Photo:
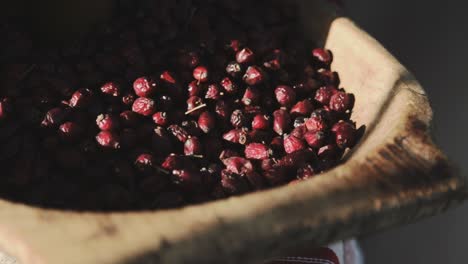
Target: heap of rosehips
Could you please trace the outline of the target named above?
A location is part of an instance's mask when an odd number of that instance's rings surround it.
[[[333,59],[331,51],[320,48],[311,49],[294,28],[298,20],[291,8],[282,8],[264,1],[244,2],[226,1],[214,4],[194,1],[181,19],[169,0],[157,7],[152,1],[146,1],[144,7],[127,3],[127,16],[118,18],[83,40],[81,44],[46,53],[47,63],[13,64],[6,66],[8,82],[0,102],[0,139],[9,140],[0,156],[3,165],[9,164],[4,181],[4,194],[10,198],[46,206],[80,209],[115,210],[168,208],[212,200],[308,179],[338,164],[344,152],[356,144],[360,134],[350,119],[355,98],[340,87],[339,75],[330,69]],[[19,45],[26,54],[35,54],[31,45]],[[153,14],[163,15],[161,9],[165,10],[163,20]]]

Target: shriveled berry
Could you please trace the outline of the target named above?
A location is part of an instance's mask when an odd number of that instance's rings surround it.
[[[320,69],[317,71],[318,75],[318,79],[323,82],[327,85],[331,85],[337,87],[339,87],[340,83],[340,79],[338,74],[337,72],[333,72],[329,70],[324,69]]]
[[[128,127],[132,127],[136,126],[139,122],[139,115],[132,111],[128,110],[121,113],[120,114],[120,123],[125,126]]]
[[[262,83],[265,81],[266,77],[264,72],[260,67],[256,66],[252,66],[248,67],[243,77],[244,82],[249,85],[257,85]]]
[[[248,160],[244,158],[240,157],[231,157],[223,160],[223,164],[226,166],[226,170],[227,170],[233,173],[239,174],[243,174],[248,172],[252,172],[254,169],[253,164]]]
[[[199,81],[193,81],[188,84],[188,93],[189,97],[196,96],[200,96],[203,90],[201,86],[198,82]]]
[[[238,91],[238,87],[237,84],[232,81],[229,77],[224,77],[226,78],[222,79],[220,83],[223,88],[227,93],[232,94],[237,92]]]
[[[230,117],[232,112],[232,104],[229,103],[223,100],[218,100],[216,103],[215,110],[216,114],[221,117],[221,118],[226,119]]]
[[[258,104],[260,100],[260,95],[261,97],[259,90],[251,87],[247,87],[241,100],[242,103],[247,106]]]
[[[297,138],[301,139],[305,136],[304,135],[307,131],[306,127],[305,126],[304,124],[303,126],[299,126],[294,128],[291,132],[290,135],[291,135]]]
[[[152,118],[154,123],[159,126],[164,126],[168,125],[169,121],[168,114],[165,112],[157,112],[153,114]]]
[[[233,129],[223,134],[223,139],[225,140],[233,143],[244,144],[247,142],[247,133],[245,130],[241,129]]]
[[[217,100],[221,98],[224,94],[221,90],[219,86],[215,84],[209,84],[205,96],[206,100],[207,99]]]
[[[305,99],[296,103],[291,109],[290,112],[293,115],[304,115],[302,116],[310,115],[314,108],[312,104],[309,100]]]
[[[231,124],[236,128],[239,128],[245,126],[247,123],[247,118],[244,114],[242,110],[237,109],[232,112],[230,120]]]
[[[183,142],[184,143],[189,137],[190,136],[185,129],[178,125],[171,125],[168,127],[168,131],[181,142]]]
[[[134,102],[136,99],[136,95],[130,92],[128,92],[123,95],[121,100],[123,104],[127,106],[131,106]]]
[[[144,116],[148,116],[152,115],[155,111],[155,103],[152,99],[144,97],[138,97],[140,98],[136,99],[132,106],[132,111]]]
[[[335,139],[337,146],[343,149],[350,147],[353,147],[355,143],[356,133],[356,129],[354,125],[348,122],[341,120],[339,122],[334,125],[331,129],[335,136]]]
[[[175,84],[177,83],[176,78],[172,72],[167,71],[163,71],[160,75],[160,79],[163,83],[168,84]]]
[[[143,153],[139,155],[138,155],[134,162],[135,167],[139,172],[146,173],[153,171],[155,164],[156,166],[156,161],[154,156],[151,154],[147,153]]]
[[[326,134],[322,131],[310,131],[305,134],[304,133],[304,138],[309,146],[315,149],[318,149],[323,146],[326,142]]]
[[[308,119],[305,124],[308,130],[313,132],[322,131],[326,130],[328,127],[327,121],[325,119],[320,116],[310,116],[312,117]]]
[[[254,54],[253,51],[248,48],[244,48],[236,53],[236,61],[241,64],[247,64],[253,62],[254,58]]]
[[[355,102],[354,96],[355,95],[343,92],[337,92],[331,97],[329,106],[331,110],[333,110],[337,112],[342,113],[349,111],[351,111],[354,106],[354,100]]]
[[[280,105],[289,107],[293,105],[296,101],[296,94],[294,90],[289,86],[285,85],[279,85],[275,90],[275,95],[277,100]]]
[[[206,111],[201,114],[200,115],[198,119],[198,125],[201,130],[205,133],[209,133],[211,130],[215,128],[216,122],[214,115],[207,111]]]
[[[87,106],[91,103],[93,94],[92,91],[86,88],[82,88],[74,92],[69,102],[69,106],[71,107],[82,108]]]
[[[102,131],[97,134],[96,139],[97,143],[103,147],[112,149],[116,149],[120,148],[120,140],[118,136],[112,132],[110,131]]]
[[[282,135],[289,130],[288,129],[288,128],[291,122],[291,119],[289,114],[286,110],[282,109],[279,109],[273,112],[273,119],[274,117],[273,124],[273,129],[277,134]]]
[[[329,105],[330,100],[333,95],[339,91],[334,86],[328,85],[329,86],[324,86],[320,88],[316,91],[315,98],[314,97],[315,100],[323,105]]]
[[[157,87],[157,83],[156,82],[153,78],[145,76],[144,76],[135,80],[133,84],[133,88],[136,95],[140,97],[149,97],[153,95],[156,91]]]
[[[185,143],[184,144],[184,154],[187,155],[199,155],[203,154],[203,150],[202,145],[200,141],[197,137],[192,137],[188,139],[187,139]]]
[[[102,85],[100,89],[102,93],[111,96],[116,97],[120,96],[121,92],[121,89],[119,84],[115,82],[109,82]]]
[[[321,63],[326,66],[330,66],[333,60],[333,57],[331,51],[325,49],[319,48],[317,48],[312,51],[312,55],[316,61]]]
[[[68,121],[62,124],[59,128],[60,134],[64,139],[71,140],[77,139],[81,134],[83,130],[82,129],[77,123]]]
[[[188,98],[187,103],[187,113],[193,116],[199,115],[202,111],[203,113],[203,107],[201,106],[205,105],[203,99],[200,99],[202,98],[195,96],[191,96],[193,97]]]
[[[46,127],[58,126],[66,117],[68,113],[69,112],[65,110],[60,108],[53,108],[46,113],[44,118],[41,123],[41,126]]]
[[[272,153],[272,150],[267,147],[266,145],[259,143],[251,143],[246,146],[245,151],[245,157],[249,159],[257,159],[259,160],[268,159]]]
[[[243,69],[241,65],[239,63],[235,62],[230,62],[226,67],[226,73],[232,77],[235,78],[240,78],[242,75]]]
[[[306,145],[303,139],[298,138],[292,135],[288,135],[284,140],[284,148],[287,154],[288,153],[289,154],[306,148]]]
[[[270,124],[271,118],[267,115],[257,114],[253,119],[252,124],[252,128],[255,129],[263,130],[267,130],[270,128]]]
[[[193,71],[193,78],[200,82],[205,82],[207,81],[209,76],[208,69],[204,66],[197,66]]]
[[[312,150],[305,148],[298,151],[293,152],[286,155],[279,160],[276,166],[283,167],[296,168],[296,169],[302,166],[307,163],[314,162],[316,158],[315,154]]]
[[[119,119],[115,116],[108,114],[100,114],[96,119],[96,123],[100,130],[105,131],[110,130],[114,130],[118,128],[119,126]]]

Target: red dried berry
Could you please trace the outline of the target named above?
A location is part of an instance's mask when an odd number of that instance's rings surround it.
[[[82,129],[77,123],[73,122],[66,122],[59,126],[60,135],[63,136],[61,137],[67,140],[72,140],[77,139],[80,135],[82,131]]]
[[[122,125],[128,127],[132,127],[136,126],[139,122],[139,115],[132,111],[128,110],[121,113],[120,114],[120,121]]]
[[[196,116],[200,114],[203,110],[203,106],[205,105],[204,100],[199,97],[195,96],[191,96],[193,97],[188,98],[187,103],[187,114],[194,116]]]
[[[116,97],[120,96],[121,90],[120,86],[118,83],[114,82],[109,82],[102,85],[100,89],[102,93],[111,96]]]
[[[223,88],[227,93],[232,94],[237,92],[238,90],[238,86],[228,77],[224,77],[226,78],[222,79],[220,83]]]
[[[198,81],[193,81],[188,84],[188,93],[189,97],[196,96],[200,96],[202,92],[202,88],[198,83]]]
[[[240,40],[235,39],[230,41],[226,48],[229,49],[230,49],[235,52],[238,52],[242,46],[242,44]]]
[[[218,85],[214,84],[210,84],[207,89],[205,96],[206,99],[210,99],[217,100],[221,98],[224,94],[220,89]]]
[[[232,77],[235,78],[240,78],[242,75],[243,69],[241,65],[239,63],[235,62],[230,62],[226,67],[226,73]]]
[[[298,126],[293,129],[290,134],[291,135],[297,138],[301,139],[305,136],[304,135],[307,131],[306,127],[303,124],[302,126]]]
[[[140,98],[136,99],[132,106],[132,111],[144,116],[148,116],[152,115],[155,111],[155,103],[152,99],[144,97],[138,97]]]
[[[189,135],[187,131],[183,128],[178,125],[171,125],[168,127],[168,131],[179,140],[179,141],[184,143],[189,137]]]
[[[69,102],[69,106],[71,107],[82,108],[87,106],[91,103],[93,94],[92,91],[86,88],[82,88],[74,92]]]
[[[268,130],[270,127],[270,117],[267,115],[257,114],[253,119],[252,124],[252,128],[255,129],[264,130]]]
[[[340,79],[338,74],[337,72],[333,72],[329,70],[324,69],[320,69],[317,71],[318,75],[318,79],[323,82],[327,85],[331,85],[337,87],[339,87],[340,83]]]
[[[285,55],[282,50],[276,49],[275,49],[272,54],[269,55],[263,65],[266,68],[273,71],[276,71],[282,68],[283,63],[284,65],[285,59]]]
[[[341,154],[341,152],[337,146],[333,144],[328,144],[330,145],[326,145],[320,148],[317,153],[319,159],[322,160],[326,160],[337,161],[339,157]]]
[[[326,66],[330,66],[333,60],[333,57],[331,51],[325,49],[319,48],[317,48],[312,51],[312,55],[316,61],[322,63]]]
[[[326,129],[329,127],[325,119],[319,116],[313,116],[306,121],[305,125],[307,129],[308,130],[314,132],[327,130]]]
[[[136,95],[130,92],[127,93],[123,95],[121,100],[123,104],[127,106],[131,106],[134,102],[136,98]]]
[[[202,145],[200,141],[197,137],[192,137],[188,139],[187,139],[185,143],[184,144],[184,154],[187,155],[201,155],[203,151]]]
[[[329,85],[319,88],[316,92],[314,100],[315,98],[315,100],[323,105],[329,105],[330,100],[333,95],[339,91],[333,86]]]
[[[286,132],[288,131],[289,126],[291,122],[291,119],[289,114],[286,110],[282,109],[279,109],[273,112],[273,114],[274,121],[273,122],[273,129],[277,134],[282,135]]]
[[[289,106],[293,105],[296,101],[296,94],[292,88],[288,86],[284,85],[279,85],[275,90],[275,95],[277,100],[280,105],[289,107]]]
[[[201,114],[200,115],[198,119],[198,125],[201,130],[205,133],[209,133],[215,127],[216,123],[215,117],[209,112],[206,111]]]
[[[339,122],[334,125],[331,129],[335,136],[335,139],[337,146],[343,149],[354,146],[356,137],[356,129],[354,125],[348,122],[341,120]]]
[[[120,148],[120,140],[118,136],[112,132],[108,131],[102,131],[97,134],[96,139],[97,143],[103,147],[112,149],[116,149]]]
[[[222,119],[226,119],[230,117],[231,116],[232,106],[231,104],[223,100],[218,100],[216,103],[215,110],[216,114],[222,118]]]
[[[178,169],[183,168],[184,164],[184,162],[183,158],[177,155],[173,154],[172,154],[168,156],[167,156],[163,163],[161,165],[162,168],[170,171]]]
[[[152,115],[153,122],[157,125],[162,126],[166,126],[169,122],[168,118],[168,114],[165,112],[157,112]]]
[[[176,84],[177,82],[175,77],[172,72],[167,71],[163,71],[160,75],[160,80],[167,84]]]
[[[135,167],[139,172],[146,173],[152,172],[154,167],[157,164],[153,155],[148,153],[143,153],[139,155],[138,155],[134,163]]]
[[[209,76],[208,69],[204,66],[197,66],[193,71],[193,78],[200,82],[205,82],[207,81]]]
[[[113,130],[117,129],[119,126],[119,121],[117,117],[107,114],[99,114],[101,115],[97,116],[96,123],[100,130],[104,131]]]
[[[266,145],[259,143],[251,143],[246,146],[245,151],[245,157],[249,159],[257,159],[259,160],[268,159],[272,153],[272,150],[267,147]]]
[[[149,97],[155,94],[157,88],[157,84],[155,80],[149,77],[144,76],[135,80],[133,84],[133,88],[135,92],[136,95],[140,97]]]
[[[315,153],[311,150],[306,148],[301,150],[290,153],[281,158],[278,162],[276,166],[280,167],[295,168],[297,169],[307,163],[314,162],[316,158]]]
[[[297,102],[291,109],[290,113],[293,115],[304,115],[302,116],[310,115],[314,109],[313,104],[307,99],[305,99],[305,100]]]
[[[241,64],[247,64],[253,62],[254,58],[254,54],[253,51],[248,48],[244,48],[236,53],[236,61]]]
[[[304,133],[304,138],[309,146],[315,149],[318,149],[323,146],[326,142],[326,136],[324,132],[322,131],[310,131],[305,134]]]
[[[337,92],[331,97],[329,105],[330,109],[337,112],[342,113],[349,111],[351,111],[354,106],[355,99],[353,94],[349,94],[344,92]]]
[[[223,134],[223,139],[225,140],[233,143],[244,144],[247,142],[247,134],[245,130],[241,129],[233,129]]]
[[[283,141],[285,151],[289,154],[306,148],[306,144],[305,144],[304,140],[303,140],[292,135],[290,135],[285,138],[284,139],[284,143]]]
[[[233,173],[239,174],[243,174],[248,172],[252,172],[254,169],[253,164],[248,160],[244,158],[240,157],[231,157],[223,160],[223,164],[226,166],[226,170],[227,170]]]
[[[245,126],[247,123],[247,118],[242,111],[242,110],[237,109],[232,112],[230,120],[231,124],[236,128],[239,128]]]
[[[241,100],[242,103],[247,106],[258,104],[260,99],[260,93],[257,89],[249,87],[247,87]]]
[[[251,66],[247,68],[246,72],[243,77],[244,82],[249,85],[257,85],[263,83],[265,80],[265,74],[261,68],[257,66]]]

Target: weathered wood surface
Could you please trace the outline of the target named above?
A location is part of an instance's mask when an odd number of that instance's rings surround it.
[[[343,87],[356,94],[357,101],[353,119],[368,126],[366,134],[354,152],[349,154],[346,163],[320,176],[293,186],[288,186],[216,202],[169,211],[107,214],[66,212],[33,208],[0,200],[0,248],[20,259],[22,264],[105,263],[255,263],[286,251],[290,247],[304,244],[317,245],[414,221],[423,217],[438,213],[466,198],[465,180],[454,172],[446,158],[432,142],[430,136],[431,109],[424,91],[412,75],[378,43],[346,18],[336,18],[330,10],[306,7],[317,13],[305,12],[311,20],[304,22],[309,33],[327,35],[326,46],[334,51],[335,59],[334,68],[341,73]],[[312,5],[317,1],[308,1],[307,5]],[[320,18],[322,24],[312,21]]]

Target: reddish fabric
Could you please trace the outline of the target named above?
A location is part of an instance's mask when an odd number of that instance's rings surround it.
[[[339,260],[334,251],[328,248],[320,248],[307,253],[303,254],[299,258],[298,256],[286,257],[279,258],[268,262],[265,264],[344,264],[339,262]]]

